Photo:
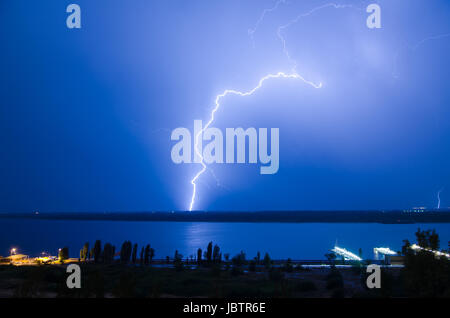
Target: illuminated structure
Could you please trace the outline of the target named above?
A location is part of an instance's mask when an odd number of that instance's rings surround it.
[[[416,244],[414,244],[410,246],[411,249],[415,251],[426,251],[432,253],[436,256],[439,257],[444,256],[448,258],[450,258],[450,254],[439,251],[437,251],[429,249],[423,248]]]
[[[385,247],[377,247],[379,248],[374,248],[375,261],[376,260],[377,260],[381,258],[382,260],[384,257],[384,264],[389,265],[391,264],[391,256],[396,256],[399,254],[389,248]]]
[[[374,251],[375,255],[381,254],[384,255],[397,255],[397,252],[394,251],[389,248],[381,247],[379,248],[374,248]]]
[[[341,256],[345,259],[344,260],[358,261],[362,261],[362,258],[361,258],[353,253],[343,248],[341,248],[337,246],[335,246],[331,251],[337,255]]]

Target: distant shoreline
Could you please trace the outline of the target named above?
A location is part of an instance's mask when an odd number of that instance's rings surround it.
[[[217,223],[370,223],[393,224],[441,223],[450,223],[450,211],[440,212],[434,211],[418,213],[398,211],[392,211],[388,212],[380,211],[277,211],[268,211],[266,212],[133,212],[89,213],[85,212],[73,213],[0,213],[0,219],[20,219],[43,220],[91,221],[125,221],[134,222],[138,221],[147,222],[194,222]]]

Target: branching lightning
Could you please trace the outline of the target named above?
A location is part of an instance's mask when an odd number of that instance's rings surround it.
[[[249,29],[248,32],[248,33],[252,40],[253,46],[254,44],[254,37],[253,37],[259,26],[263,21],[266,15],[271,12],[276,11],[281,4],[285,4],[286,2],[286,0],[278,0],[273,7],[268,9],[264,9],[260,17],[256,23],[253,29]]]
[[[292,58],[287,48],[286,40],[283,34],[284,30],[299,22],[303,18],[311,15],[320,10],[328,8],[340,9],[351,8],[355,7],[351,5],[342,5],[334,3],[328,3],[321,6],[316,7],[305,13],[299,15],[295,18],[286,24],[278,27],[277,34],[282,44],[283,52],[289,61],[293,66],[292,70],[295,74],[298,64],[296,60]]]
[[[261,88],[266,81],[272,79],[278,79],[282,78],[287,79],[295,79],[300,80],[309,85],[317,89],[322,88],[322,83],[316,84],[312,82],[307,80],[300,75],[296,73],[290,74],[280,72],[276,74],[271,74],[267,75],[260,79],[258,85],[252,89],[248,91],[244,92],[235,90],[226,90],[221,94],[216,96],[215,102],[215,106],[212,111],[209,120],[203,128],[198,133],[195,137],[195,143],[194,148],[196,153],[199,157],[202,168],[194,177],[191,181],[193,187],[193,191],[191,200],[189,208],[189,211],[192,211],[195,203],[197,185],[196,183],[199,178],[207,169],[207,167],[203,160],[203,156],[200,152],[198,146],[200,141],[200,137],[210,126],[214,121],[216,112],[220,109],[221,105],[221,100],[229,95],[235,95],[239,96],[244,97],[252,95]]]
[[[191,200],[189,207],[189,211],[193,211],[195,203],[197,191],[197,180],[205,173],[208,168],[204,162],[203,156],[198,149],[199,143],[201,142],[200,137],[211,125],[214,122],[216,113],[220,108],[222,99],[229,95],[235,95],[243,97],[252,95],[261,88],[266,81],[272,79],[291,79],[300,80],[304,83],[314,88],[319,89],[322,87],[322,83],[317,84],[311,81],[307,80],[302,76],[297,73],[297,61],[293,59],[287,48],[286,40],[283,34],[283,31],[299,21],[303,18],[311,15],[320,10],[328,8],[340,9],[349,8],[355,8],[351,5],[341,5],[334,3],[328,3],[312,9],[306,13],[298,15],[297,17],[286,24],[278,27],[277,34],[281,41],[284,54],[292,65],[291,73],[280,72],[273,74],[269,74],[260,79],[257,86],[248,91],[226,90],[221,94],[217,95],[215,101],[215,106],[211,112],[209,121],[195,137],[194,147],[195,153],[199,156],[202,169],[195,175],[191,181],[193,188]],[[249,35],[253,41],[253,36],[264,19],[267,14],[278,9],[280,5],[285,4],[287,0],[278,0],[272,8],[266,9],[263,12],[253,28],[248,31]]]
[[[195,175],[191,181],[193,188],[192,196],[189,207],[189,211],[193,210],[196,201],[197,189],[197,182],[204,173],[209,170],[219,186],[220,182],[215,175],[212,169],[209,169],[204,162],[203,155],[199,150],[200,137],[212,124],[215,120],[216,114],[222,105],[221,103],[224,98],[229,95],[234,95],[244,97],[252,95],[260,89],[268,79],[291,79],[300,80],[314,88],[318,89],[322,87],[322,83],[316,84],[311,81],[307,80],[297,72],[298,62],[292,56],[289,51],[285,34],[286,29],[297,23],[306,17],[310,16],[319,11],[327,8],[336,9],[345,9],[349,8],[364,11],[364,10],[349,4],[345,4],[327,3],[312,9],[305,13],[299,15],[287,23],[277,28],[277,35],[281,43],[283,53],[293,68],[288,73],[282,72],[267,75],[260,79],[257,86],[248,91],[242,91],[226,89],[223,93],[216,96],[215,105],[210,114],[209,121],[195,137],[194,145],[195,153],[200,157],[201,170]],[[288,0],[276,0],[273,6],[264,10],[255,24],[252,29],[248,29],[248,33],[254,45],[254,35],[268,14],[277,10],[283,5],[287,4]],[[426,42],[450,37],[450,33],[445,33],[427,37],[419,41],[413,45],[406,45],[407,49],[413,52],[415,51]],[[398,77],[397,70],[397,60],[400,54],[400,49],[394,57],[394,69],[393,73],[394,77]],[[438,209],[440,209],[441,203],[441,198],[440,196],[444,189],[441,189],[438,193]]]

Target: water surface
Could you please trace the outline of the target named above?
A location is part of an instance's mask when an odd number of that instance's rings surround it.
[[[195,255],[198,248],[205,249],[209,241],[217,243],[224,253],[228,253],[232,256],[243,250],[247,254],[247,258],[254,257],[259,250],[262,255],[267,251],[273,258],[282,259],[289,258],[303,260],[324,259],[324,255],[335,243],[356,253],[360,247],[365,258],[373,258],[373,247],[389,247],[394,250],[400,250],[404,239],[415,242],[414,234],[418,227],[425,229],[436,229],[441,239],[441,247],[446,248],[450,238],[450,224],[385,224],[363,223],[353,224],[335,223],[203,223],[147,222],[80,221],[31,220],[25,219],[2,219],[0,223],[0,255],[6,256],[11,247],[17,247],[21,253],[33,256],[45,251],[55,255],[59,247],[68,246],[71,257],[79,257],[79,251],[84,243],[89,241],[92,247],[95,239],[100,239],[103,243],[110,242],[119,250],[123,240],[129,240],[140,245],[149,244],[156,250],[156,258],[172,257],[176,249],[186,257]]]

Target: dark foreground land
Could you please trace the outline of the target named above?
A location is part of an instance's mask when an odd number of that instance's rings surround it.
[[[386,288],[376,291],[371,291],[365,288],[365,276],[361,268],[332,269],[328,268],[315,269],[269,270],[257,270],[252,272],[213,267],[187,268],[182,269],[138,266],[81,264],[82,289],[68,289],[66,285],[67,274],[65,265],[31,266],[0,266],[0,297],[43,297],[47,298],[60,297],[121,297],[180,298],[229,297],[307,297],[311,298],[336,297],[369,297],[402,296],[402,290],[395,290],[394,283],[400,279],[400,269],[392,268],[386,270]]]
[[[318,267],[312,268],[301,262],[295,262],[290,259],[274,261],[267,253],[262,260],[259,252],[254,259],[247,260],[244,251],[230,259],[229,254],[224,254],[223,260],[219,246],[210,242],[204,253],[198,248],[197,258],[184,259],[176,250],[173,260],[168,257],[164,260],[153,260],[154,250],[148,245],[142,248],[138,258],[138,246],[128,241],[124,242],[119,252],[115,254],[115,247],[108,243],[102,245],[98,239],[90,251],[88,241],[80,251],[80,259],[70,259],[68,247],[60,248],[58,258],[42,257],[30,259],[24,255],[18,255],[11,251],[12,255],[0,261],[0,297],[38,297],[89,298],[93,297],[140,298],[218,298],[241,297],[286,298],[363,297],[367,298],[378,297],[443,297],[450,298],[450,261],[449,250],[441,248],[439,236],[435,230],[418,230],[416,234],[417,244],[412,244],[406,239],[399,257],[387,259],[403,262],[401,267],[381,267],[378,275],[381,288],[367,289],[368,278],[373,278],[372,274],[367,272],[367,267],[373,261],[360,259],[351,261],[340,259],[333,253],[326,254],[327,260]],[[81,289],[69,289],[67,283],[69,276],[66,271],[69,263],[78,264]]]
[[[28,213],[0,214],[0,219],[13,218],[18,218],[50,220],[81,220],[86,221],[93,220],[116,221],[144,221],[185,222],[241,222],[264,223],[373,223],[396,224],[433,223],[450,223],[450,211],[429,211],[418,213],[414,212],[396,211],[282,211],[251,212],[244,212],[137,212],[115,213]]]

